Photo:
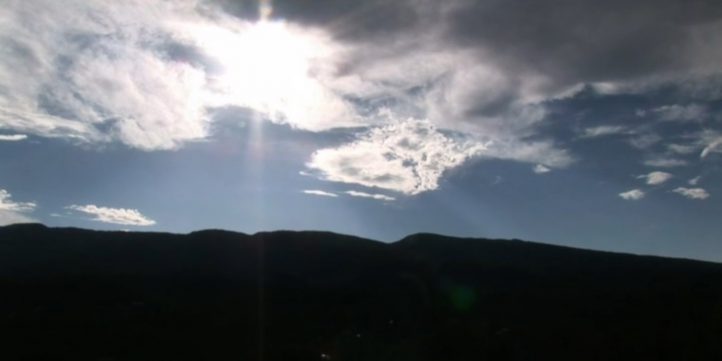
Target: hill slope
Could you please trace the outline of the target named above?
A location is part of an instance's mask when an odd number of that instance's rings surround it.
[[[270,232],[251,235],[222,231],[200,231],[185,235],[154,233],[101,232],[76,229],[48,228],[41,225],[15,225],[0,228],[0,326],[10,337],[5,340],[4,359],[103,360],[522,360],[640,360],[712,360],[722,356],[722,264],[598,252],[519,241],[463,239],[426,234],[414,235],[392,244],[324,232]]]

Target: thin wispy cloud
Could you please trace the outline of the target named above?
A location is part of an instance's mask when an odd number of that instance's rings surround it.
[[[137,226],[151,226],[156,224],[156,222],[140,213],[137,209],[114,208],[106,207],[100,207],[92,204],[90,205],[73,205],[66,207],[67,209],[93,216],[92,220],[111,224]]]
[[[697,151],[698,147],[694,145],[674,144],[668,144],[667,147],[669,151],[673,153],[685,155],[694,153]]]
[[[586,138],[596,138],[620,134],[624,134],[630,131],[626,127],[617,125],[604,125],[600,126],[584,128],[581,134],[581,137]]]
[[[354,197],[369,198],[377,200],[388,201],[393,201],[397,198],[381,194],[374,194],[363,192],[351,190],[352,191],[346,191],[345,193],[349,195]]]
[[[328,197],[334,197],[332,198],[338,197],[338,195],[334,193],[321,190],[303,190],[303,193],[311,195],[321,196]]]
[[[680,105],[675,104],[673,105],[665,105],[650,110],[647,114],[651,114],[663,121],[692,122],[701,122],[707,120],[709,114],[706,106],[698,104]]]
[[[697,200],[703,200],[709,198],[710,194],[706,190],[702,188],[695,188],[679,187],[675,189],[674,188],[673,192],[677,193],[687,198]]]
[[[10,135],[4,134],[0,134],[0,141],[11,141],[9,142],[21,141],[27,139],[27,135],[21,134],[14,134]]]
[[[660,157],[654,157],[656,158],[651,158],[644,161],[643,164],[649,167],[671,168],[676,167],[680,167],[685,166],[689,164],[689,162],[683,159],[676,158]]]

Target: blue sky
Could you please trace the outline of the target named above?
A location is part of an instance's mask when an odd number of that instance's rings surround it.
[[[339,4],[320,0],[303,7],[282,1],[259,3],[248,1],[108,2],[11,2],[0,28],[0,224],[35,221],[55,226],[183,232],[206,228],[221,228],[250,233],[275,229],[321,229],[392,241],[411,233],[428,232],[477,237],[516,238],[588,248],[722,261],[720,165],[722,149],[722,53],[713,45],[722,40],[722,14],[702,3],[680,2],[544,2],[453,1],[443,4],[419,0]]]

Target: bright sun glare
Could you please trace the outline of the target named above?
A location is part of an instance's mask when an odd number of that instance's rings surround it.
[[[293,118],[295,122],[302,121],[305,127],[314,128],[313,119],[318,116],[321,107],[328,107],[330,97],[323,85],[319,70],[325,63],[323,58],[329,56],[330,50],[328,43],[315,34],[297,29],[281,21],[259,21],[234,30],[218,27],[205,28],[195,32],[198,42],[207,53],[222,65],[224,71],[214,81],[214,88],[220,95],[222,103],[243,105],[263,113],[274,120],[283,121],[287,118]]]

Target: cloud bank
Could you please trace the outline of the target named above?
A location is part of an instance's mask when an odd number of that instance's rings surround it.
[[[440,2],[425,0],[380,1],[321,0],[300,4],[293,0],[266,2],[261,23],[257,1],[235,0],[129,1],[67,0],[9,1],[0,19],[0,130],[93,145],[117,142],[145,151],[176,149],[211,136],[215,108],[244,108],[265,120],[315,132],[347,127],[357,140],[315,152],[306,164],[322,179],[414,194],[436,189],[443,174],[473,158],[494,158],[537,164],[545,169],[564,168],[578,159],[547,128],[560,121],[549,104],[587,91],[601,96],[642,93],[670,86],[694,98],[718,99],[722,51],[708,45],[722,42],[722,8],[710,2],[673,0],[607,1],[580,0],[540,1],[455,0]],[[669,124],[709,123],[714,111],[699,99],[650,105],[638,114],[642,120]],[[670,147],[675,156],[655,154],[643,163],[656,168],[688,165],[683,147]],[[580,126],[582,139],[631,133],[630,125]],[[645,151],[667,140],[650,130],[627,141]],[[699,146],[701,159],[720,152],[722,141],[711,134]]]

